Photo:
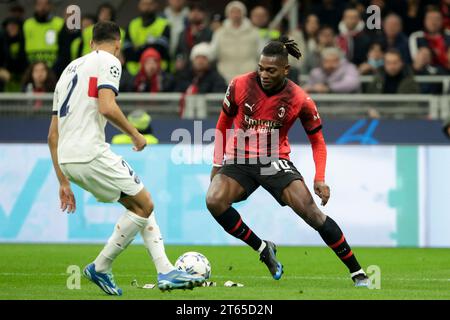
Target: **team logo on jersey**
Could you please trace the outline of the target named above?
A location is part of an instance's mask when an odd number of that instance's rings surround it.
[[[253,113],[253,108],[255,105],[256,104],[249,105],[251,104],[245,103],[245,107],[249,109],[251,113],[252,111]]]
[[[110,74],[115,78],[119,78],[120,74],[120,71],[118,67],[116,66],[111,66],[110,69]]]
[[[286,112],[286,108],[284,106],[280,106],[282,107],[279,107],[278,112],[277,114],[280,119],[281,119],[285,116]]]

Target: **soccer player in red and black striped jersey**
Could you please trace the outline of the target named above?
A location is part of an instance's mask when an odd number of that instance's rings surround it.
[[[369,280],[347,242],[342,231],[333,219],[322,212],[315,203],[301,175],[289,158],[290,148],[288,138],[288,131],[296,120],[300,120],[309,138],[312,148],[316,171],[314,182],[314,191],[321,198],[323,207],[329,201],[330,190],[325,181],[325,171],[327,151],[322,132],[322,123],[314,101],[298,85],[287,79],[289,70],[288,53],[298,59],[301,55],[296,43],[283,36],[279,41],[273,41],[266,45],[261,54],[257,71],[238,76],[231,81],[227,90],[216,129],[214,163],[211,174],[211,182],[206,199],[207,207],[217,222],[230,234],[243,241],[260,254],[260,260],[266,264],[274,279],[279,280],[283,273],[283,267],[276,257],[276,245],[270,241],[262,240],[248,227],[232,204],[244,200],[260,186],[264,187],[282,206],[290,206],[294,212],[319,233],[322,238],[348,268],[355,286],[365,287],[369,286]]]

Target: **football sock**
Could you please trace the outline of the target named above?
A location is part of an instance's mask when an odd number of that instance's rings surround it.
[[[169,260],[165,252],[164,243],[161,234],[160,229],[156,221],[155,217],[155,213],[153,212],[148,219],[146,227],[141,230],[141,235],[143,239],[149,254],[152,258],[158,273],[162,273],[165,274],[175,269],[175,268]]]
[[[260,253],[262,253],[262,252],[266,247],[267,245],[265,241],[262,241],[261,245],[257,251]]]
[[[214,217],[219,224],[223,227],[226,232],[235,237],[243,241],[251,247],[256,251],[258,251],[262,245],[263,241],[244,223],[240,215],[234,208],[230,206],[221,216]]]
[[[317,230],[324,241],[336,254],[342,261],[347,267],[351,273],[353,273],[361,270],[361,267],[346,240],[341,230],[334,220],[327,216],[325,221],[323,225],[317,229]]]
[[[96,271],[103,273],[111,271],[112,263],[115,259],[134,239],[136,235],[147,223],[147,218],[143,218],[128,210],[118,219],[113,232],[107,243],[94,262]]]

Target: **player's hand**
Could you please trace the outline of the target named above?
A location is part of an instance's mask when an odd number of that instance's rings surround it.
[[[320,197],[322,201],[321,205],[324,206],[326,205],[330,197],[330,189],[328,185],[325,182],[321,181],[317,181],[315,182],[314,183],[314,188],[315,194],[319,196]]]
[[[213,166],[211,172],[210,177],[210,181],[212,181],[214,177],[218,172],[221,168],[222,167],[219,167]]]
[[[133,149],[135,151],[141,151],[146,147],[147,143],[146,139],[145,138],[142,134],[138,133],[136,135],[132,137],[132,141],[134,146]]]
[[[61,206],[61,208],[63,212],[67,210],[67,213],[71,213],[75,212],[76,208],[76,203],[74,195],[71,189],[70,184],[62,184],[60,187],[59,194]]]

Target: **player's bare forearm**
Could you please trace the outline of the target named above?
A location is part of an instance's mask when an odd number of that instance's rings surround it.
[[[139,133],[136,128],[131,125],[117,104],[115,99],[115,95],[113,91],[109,89],[99,89],[99,112],[111,123],[124,133],[132,137],[136,137]]]
[[[51,155],[53,166],[58,179],[60,185],[70,185],[68,179],[64,175],[61,170],[59,166],[57,151],[58,145],[59,134],[58,133],[58,127],[57,120],[58,122],[57,116],[52,116],[52,119],[49,131],[48,138],[48,143]]]
[[[60,208],[68,213],[75,212],[76,208],[76,203],[74,195],[71,189],[70,183],[66,176],[62,172],[59,165],[57,150],[58,148],[58,141],[59,137],[58,130],[58,117],[53,115],[49,131],[48,138],[48,143],[55,172],[56,172],[57,177],[60,184],[59,192],[60,202]]]
[[[127,119],[117,104],[115,98],[115,94],[112,90],[108,89],[99,89],[99,112],[111,123],[124,133],[130,136],[133,142],[135,151],[140,151],[144,149],[147,143],[145,138],[138,131]]]

